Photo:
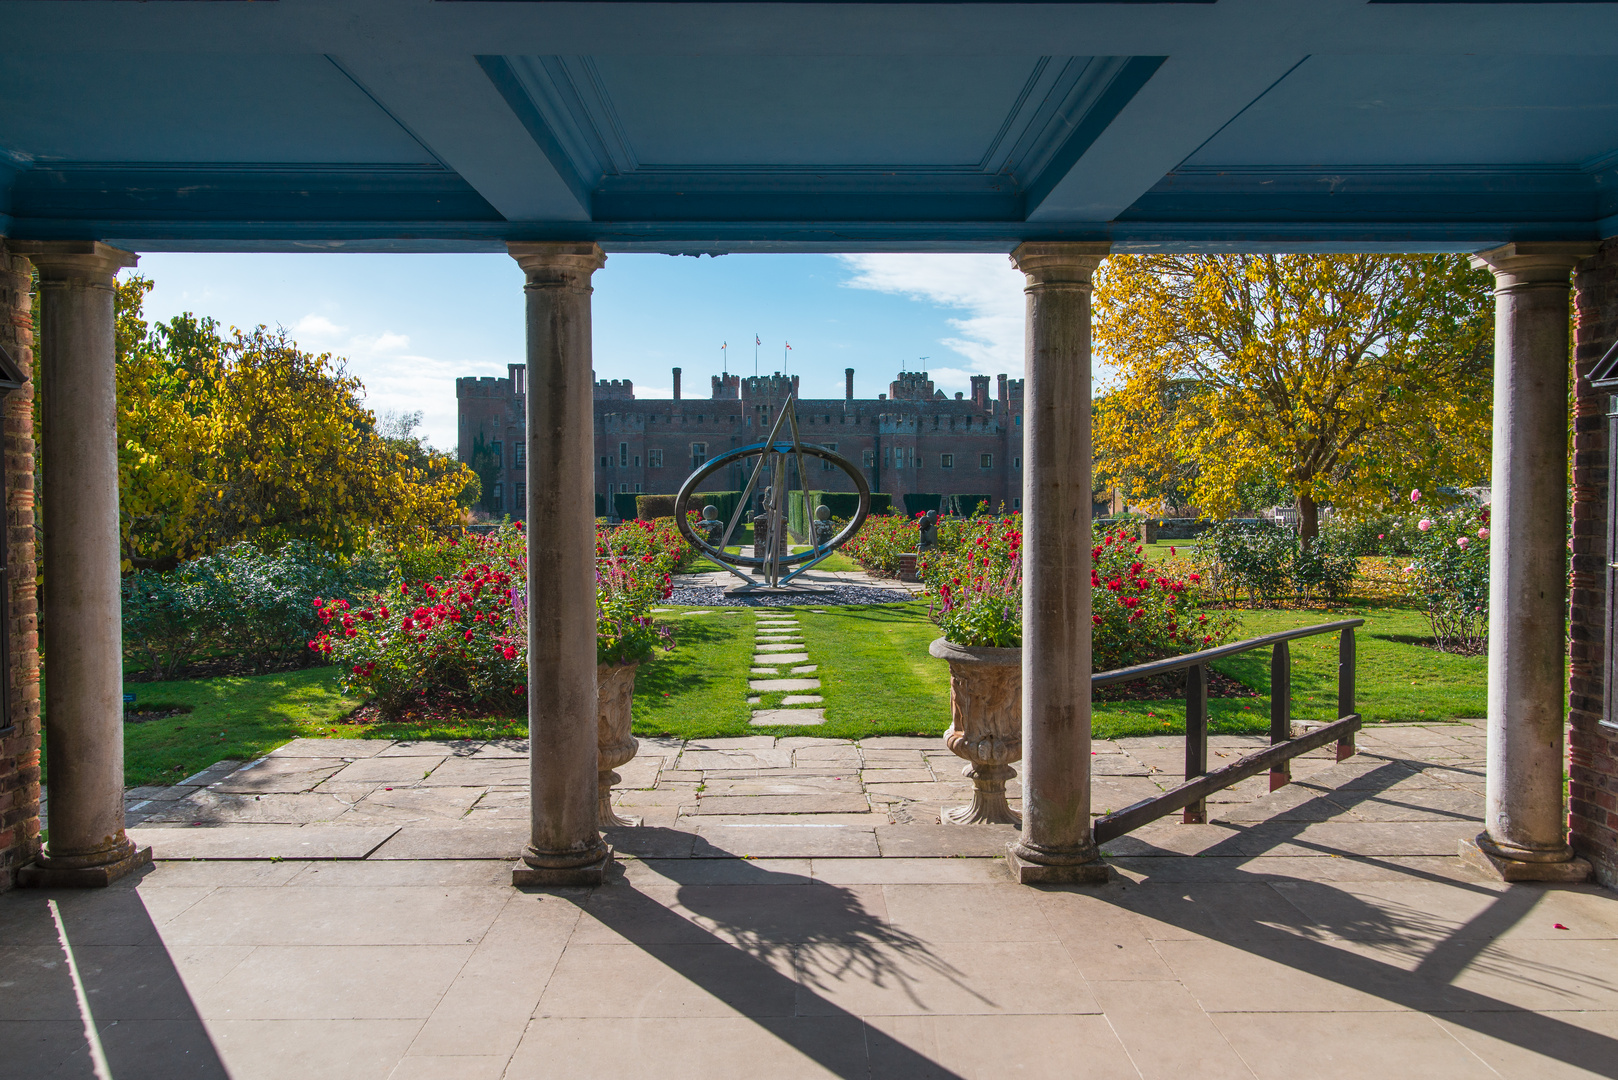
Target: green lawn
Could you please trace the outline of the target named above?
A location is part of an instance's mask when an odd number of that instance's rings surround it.
[[[133,684],[127,687],[137,695],[136,707],[144,710],[189,705],[191,712],[124,726],[126,784],[133,785],[172,783],[226,758],[251,760],[296,737],[353,736],[354,729],[336,724],[338,719],[361,703],[339,690],[336,668],[326,667],[266,675]]]
[[[673,633],[677,648],[640,666],[634,702],[635,733],[693,738],[759,734],[861,737],[879,734],[939,735],[949,726],[948,666],[926,652],[937,632],[926,616],[926,604],[916,603],[795,609],[812,662],[817,664],[829,723],[818,728],[752,728],[751,711],[777,705],[782,694],[763,694],[757,706],[747,702],[757,608],[680,609],[659,613]],[[129,784],[173,782],[223,758],[252,758],[294,737],[475,738],[524,735],[527,721],[519,716],[417,724],[352,724],[339,721],[359,703],[341,693],[332,667],[273,675],[134,684],[141,708],[188,704],[188,714],[126,726],[126,779]],[[1368,620],[1358,633],[1358,707],[1368,723],[1451,720],[1482,715],[1486,708],[1486,659],[1451,656],[1425,647],[1426,619],[1410,608],[1362,603],[1333,611],[1253,611],[1240,614],[1243,637],[1355,616]],[[1292,643],[1294,716],[1301,719],[1335,719],[1337,637],[1332,635]],[[1268,730],[1268,649],[1214,665],[1260,692],[1257,698],[1211,700],[1210,728],[1222,734]],[[1172,701],[1095,703],[1094,732],[1101,738],[1183,731],[1183,703]]]

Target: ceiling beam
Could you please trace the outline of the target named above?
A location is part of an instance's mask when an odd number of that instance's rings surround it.
[[[1066,173],[1027,213],[1029,222],[1108,222],[1113,220],[1300,63],[1304,56],[1244,56],[1220,55],[1169,56]]]
[[[370,52],[330,58],[366,93],[437,158],[466,181],[509,221],[584,222],[590,218],[573,186],[565,180],[511,109],[474,56],[391,52]]]

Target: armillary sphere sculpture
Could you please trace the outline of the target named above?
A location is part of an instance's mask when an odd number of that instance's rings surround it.
[[[801,441],[795,410],[795,398],[788,396],[765,441],[733,449],[706,462],[688,477],[677,496],[674,516],[679,530],[705,557],[744,582],[728,592],[741,593],[763,590],[828,591],[794,579],[820,562],[855,535],[870,511],[870,487],[858,468],[831,449]],[[840,532],[830,536],[830,523],[809,513],[806,458],[819,458],[840,470],[852,480],[859,497],[857,513]],[[706,516],[699,532],[687,518],[688,508],[700,484],[708,477],[732,464],[757,458],[735,510],[727,524]],[[756,555],[747,555],[726,550],[755,490],[760,494],[761,512],[753,516]],[[811,532],[808,549],[791,555],[786,530],[790,499],[801,499]],[[798,489],[788,487],[788,460],[796,462]],[[761,572],[757,578],[743,568]]]

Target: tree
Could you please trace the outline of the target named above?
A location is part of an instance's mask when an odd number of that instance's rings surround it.
[[[1220,255],[1145,255],[1108,258],[1095,289],[1095,335],[1100,351],[1121,375],[1121,385],[1097,413],[1095,443],[1110,472],[1142,497],[1162,499],[1177,485],[1205,515],[1226,515],[1242,506],[1243,494],[1278,486],[1296,499],[1305,544],[1318,534],[1318,506],[1327,501],[1386,506],[1412,487],[1477,484],[1488,476],[1491,402],[1492,278],[1458,256]]]
[[[405,433],[385,436],[362,404],[364,386],[329,355],[301,352],[284,332],[258,328],[221,335],[214,321],[185,314],[148,328],[140,308],[151,283],[136,276],[119,284],[117,301],[120,497],[124,555],[127,567],[167,566],[247,538],[272,546],[297,538],[334,552],[351,552],[375,539],[400,544],[457,524],[462,498],[476,481],[470,471]]]

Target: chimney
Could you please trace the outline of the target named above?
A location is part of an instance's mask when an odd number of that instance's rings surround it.
[[[854,378],[855,370],[851,367],[845,369],[845,400],[854,400]]]
[[[987,375],[974,375],[970,377],[972,402],[986,412],[989,408],[989,379]]]
[[[1007,375],[1003,373],[998,375],[998,399],[1003,405],[1008,401],[1007,380]]]
[[[681,399],[681,367],[675,367],[672,369],[673,387],[673,400],[677,401]],[[1004,384],[1004,376],[1002,376],[1002,391]]]

